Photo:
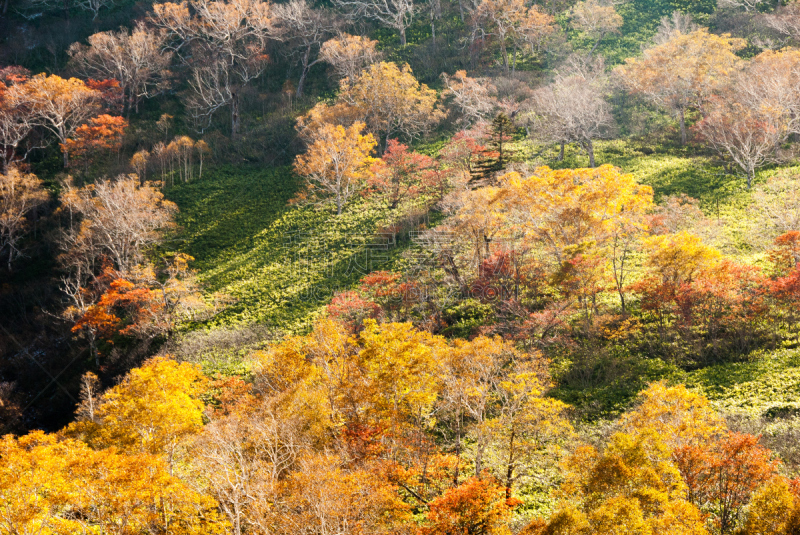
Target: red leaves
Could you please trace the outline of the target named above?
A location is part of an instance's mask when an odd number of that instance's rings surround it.
[[[330,317],[344,324],[352,332],[358,331],[362,326],[365,319],[378,319],[382,308],[376,303],[363,299],[356,291],[347,291],[335,295],[327,308],[328,313]]]
[[[404,200],[421,195],[440,195],[444,186],[442,173],[439,169],[436,160],[426,155],[410,151],[408,146],[394,139],[389,139],[387,149],[382,158],[373,167],[373,177],[368,180],[368,193],[384,196],[391,210],[395,208]]]
[[[515,274],[513,263],[513,252],[504,251],[495,254],[483,260],[479,268],[479,275],[470,289],[470,295],[485,302],[492,302],[508,299],[512,297],[513,278]]]
[[[114,79],[108,79],[100,80],[88,79],[85,85],[89,88],[100,92],[103,105],[107,110],[111,111],[122,112],[123,96],[124,98],[123,90],[118,80]]]

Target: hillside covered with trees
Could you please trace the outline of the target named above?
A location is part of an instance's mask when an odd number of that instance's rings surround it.
[[[800,0],[184,0],[0,0],[0,535],[100,534],[422,535],[796,535],[800,524]]]

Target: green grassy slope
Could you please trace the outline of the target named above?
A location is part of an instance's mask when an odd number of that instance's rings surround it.
[[[167,194],[180,208],[178,222],[181,227],[175,247],[195,257],[194,267],[200,270],[200,280],[209,293],[220,292],[233,302],[209,322],[208,327],[255,323],[262,323],[283,331],[294,332],[307,330],[318,311],[329,302],[333,292],[351,287],[368,271],[388,268],[398,257],[402,247],[383,247],[387,237],[375,233],[382,217],[379,209],[360,199],[354,199],[340,217],[327,206],[297,206],[289,202],[299,189],[298,181],[289,168],[227,167],[216,168],[204,174],[202,180],[176,187]]]

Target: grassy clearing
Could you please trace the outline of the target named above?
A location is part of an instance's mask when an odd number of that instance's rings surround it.
[[[205,174],[202,180],[176,187],[168,195],[181,208],[178,220],[181,230],[176,237],[175,247],[195,257],[201,281],[209,293],[221,293],[233,302],[208,322],[206,327],[252,324],[266,324],[285,333],[309,330],[312,320],[336,291],[352,287],[366,271],[389,268],[398,257],[402,247],[389,247],[385,236],[375,234],[383,216],[381,210],[360,199],[352,201],[346,212],[337,217],[330,207],[299,206],[288,203],[298,190],[299,182],[289,168],[247,168],[219,167]]]

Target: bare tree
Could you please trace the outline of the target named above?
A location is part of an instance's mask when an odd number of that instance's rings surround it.
[[[406,29],[411,25],[416,9],[413,0],[333,0],[335,5],[345,10],[349,18],[353,20],[362,18],[372,19],[384,26],[395,29],[399,32],[402,47],[406,45]]]
[[[25,7],[29,10],[64,10],[66,15],[70,8],[74,7],[82,10],[91,12],[93,15],[93,20],[95,20],[102,9],[112,7],[116,4],[114,0],[28,0]]]
[[[679,11],[675,11],[671,16],[662,18],[656,34],[652,41],[657,45],[664,44],[679,35],[686,35],[697,30],[699,27],[691,16]]]
[[[759,185],[754,188],[752,212],[756,217],[751,226],[755,239],[751,240],[755,246],[761,248],[771,245],[776,237],[787,232],[800,230],[800,183],[797,176],[792,174],[788,171],[783,171],[770,178],[766,184]]]
[[[25,160],[31,150],[43,147],[42,143],[30,143],[30,135],[36,125],[31,109],[23,91],[10,89],[0,80],[0,173],[7,173],[11,164],[17,161]],[[25,147],[24,154],[18,155],[23,144]]]
[[[345,79],[347,84],[351,85],[360,74],[364,68],[379,61],[383,55],[376,48],[378,42],[367,37],[350,35],[345,33],[326,41],[322,46],[320,52],[320,58],[332,66],[337,76]]]
[[[158,27],[165,29],[174,41],[173,48],[181,53],[183,60],[192,66],[193,72],[189,82],[194,94],[188,103],[193,115],[201,130],[209,125],[213,114],[222,107],[231,106],[231,134],[235,139],[238,135],[240,121],[239,110],[239,96],[241,88],[261,74],[266,66],[268,58],[265,49],[268,38],[276,36],[270,3],[257,0],[196,0],[191,2],[192,12],[186,2],[179,4],[167,3],[154,5],[153,23]]]
[[[134,107],[138,112],[138,104],[142,99],[151,97],[165,89],[170,75],[169,68],[173,53],[162,49],[166,39],[166,31],[146,27],[142,22],[138,22],[133,30],[122,29],[118,32],[109,31],[94,34],[88,38],[88,46],[77,43],[70,46],[69,53],[74,64],[81,73],[88,77],[111,78],[118,80],[125,96],[125,106],[128,112]]]
[[[791,133],[800,132],[800,95],[797,90],[800,85],[800,52],[788,49],[780,52],[766,51],[750,61],[728,86],[722,88],[707,107],[705,117],[695,127],[700,136],[721,154],[731,158],[746,174],[748,187],[752,187],[755,170],[768,163],[780,161],[779,147],[786,141]]]
[[[717,7],[720,8],[743,9],[748,12],[752,12],[757,11],[759,7],[769,3],[767,0],[717,0]]]
[[[277,414],[271,405],[275,402],[267,399],[254,410],[223,416],[211,415],[211,422],[196,439],[191,450],[191,463],[198,473],[198,483],[219,502],[222,512],[227,516],[235,535],[239,535],[261,527],[272,525],[276,516],[281,514],[274,506],[280,503],[280,482],[296,464],[298,456],[304,448],[294,421]],[[262,532],[273,532],[269,529]]]
[[[740,59],[733,53],[745,46],[745,41],[725,35],[710,34],[707,29],[701,28],[687,34],[671,31],[669,40],[644,50],[642,57],[630,58],[623,64],[614,69],[624,87],[632,93],[641,95],[652,103],[669,111],[678,119],[681,133],[681,144],[687,143],[686,112],[689,108],[699,105],[705,97],[713,92],[714,88],[727,82],[740,64]]]
[[[485,120],[492,114],[498,104],[491,94],[494,88],[488,79],[467,77],[466,72],[462,70],[455,73],[452,77],[443,72],[441,76],[447,90],[445,94],[452,97],[452,104],[457,110],[458,122],[466,128],[480,121]]]
[[[534,137],[543,141],[563,144],[559,158],[563,158],[563,146],[567,143],[576,143],[586,151],[589,157],[591,167],[596,167],[593,140],[608,138],[615,130],[615,123],[610,110],[610,106],[603,95],[608,83],[602,60],[598,59],[587,63],[575,61],[556,77],[553,83],[536,91],[530,101],[527,115]]]
[[[312,9],[306,0],[291,0],[287,3],[276,5],[274,9],[277,25],[282,31],[283,38],[289,41],[286,49],[291,56],[299,56],[299,61],[302,68],[296,94],[297,98],[302,96],[305,80],[311,67],[324,59],[318,54],[322,45],[335,31],[337,24],[333,17],[325,11]]]
[[[577,3],[570,12],[572,26],[587,38],[593,40],[594,44],[589,55],[594,53],[602,40],[607,34],[618,32],[623,22],[622,17],[617,13],[612,1],[594,0],[584,0]]]
[[[99,397],[101,393],[100,388],[101,386],[99,378],[93,372],[87,372],[81,377],[80,390],[80,398],[81,402],[76,411],[76,415],[79,420],[83,421],[96,423],[95,412],[100,402]]]
[[[754,108],[743,102],[739,95],[735,93],[726,97],[714,99],[708,109],[707,115],[694,127],[701,138],[722,155],[730,157],[745,173],[748,187],[752,187],[756,169],[766,164],[780,161],[777,151],[779,147],[788,137],[787,120],[779,110],[765,106]]]
[[[96,19],[101,9],[106,8],[111,8],[114,4],[114,0],[75,0],[74,5],[79,8],[92,13],[94,21]]]
[[[800,2],[796,1],[792,1],[784,6],[780,6],[771,14],[765,15],[764,19],[767,25],[782,35],[791,39],[800,40]]]
[[[49,196],[43,188],[42,183],[35,175],[22,173],[14,167],[10,167],[6,173],[0,175],[0,253],[7,252],[7,270],[12,271],[12,263],[23,255],[20,246],[20,241],[28,232],[30,225],[28,218],[30,213],[49,200]]]
[[[163,194],[148,184],[141,186],[136,175],[122,175],[113,180],[103,180],[79,189],[67,184],[61,199],[65,209],[80,217],[80,221],[62,234],[61,245],[64,254],[60,257],[65,267],[77,267],[74,263],[84,264],[83,273],[88,274],[90,266],[95,265],[98,254],[111,258],[117,271],[126,272],[142,260],[145,249],[157,243],[162,239],[163,231],[172,225],[171,220],[177,209],[173,203],[164,199]]]

